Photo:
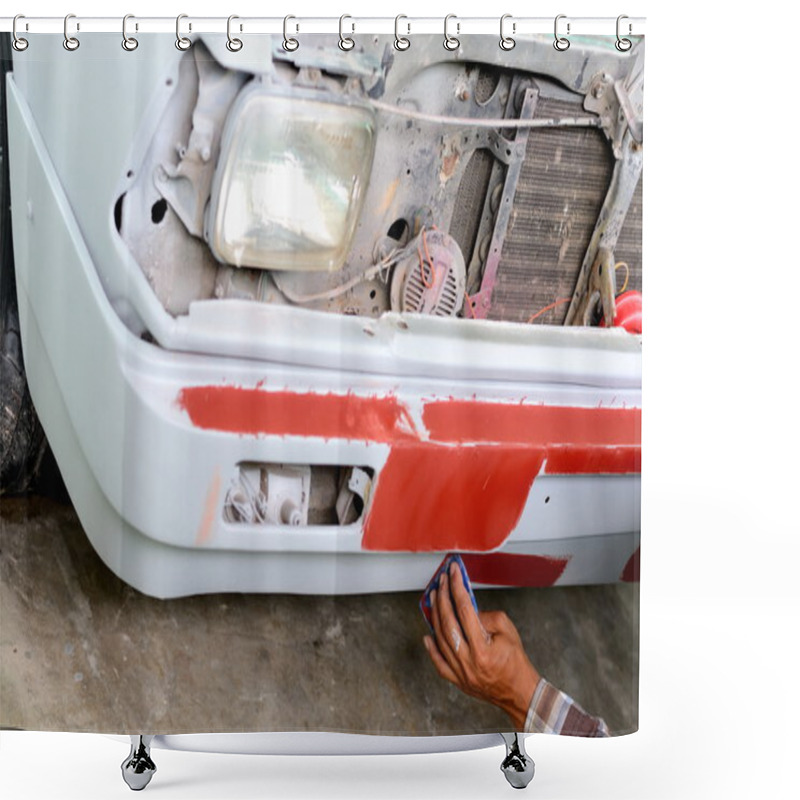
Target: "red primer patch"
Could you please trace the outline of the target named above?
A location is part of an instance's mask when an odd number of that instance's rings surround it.
[[[569,407],[496,403],[456,400],[428,402],[423,411],[423,418],[432,440],[447,442],[505,442],[532,445],[566,444],[603,446],[641,445],[641,408]]]
[[[462,554],[462,558],[472,583],[502,586],[529,587],[548,587],[554,584],[562,574],[569,561],[569,557],[561,558],[551,558],[533,555],[501,553],[489,553],[487,554]]]
[[[563,445],[547,447],[547,461],[545,467],[546,474],[559,474],[563,475],[580,474],[628,474],[641,472],[641,448],[632,446],[612,447]]]
[[[368,550],[425,552],[430,551],[487,551],[499,547],[517,524],[528,496],[531,486],[543,463],[544,451],[532,447],[487,446],[451,447],[425,443],[399,443],[392,448],[385,466],[380,472],[365,525],[362,546]]]
[[[640,578],[640,548],[637,548],[628,561],[621,575],[620,580],[624,582],[639,582]]]
[[[412,421],[403,405],[394,396],[364,397],[352,394],[341,395],[271,391],[243,387],[211,385],[182,388],[177,397],[177,404],[187,412],[192,423],[199,428],[252,435],[261,434],[350,439],[383,442],[418,438]]]

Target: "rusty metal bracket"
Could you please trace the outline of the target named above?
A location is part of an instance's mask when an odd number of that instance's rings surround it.
[[[616,163],[612,179],[585,255],[564,325],[584,325],[581,310],[584,297],[589,292],[590,276],[601,250],[613,253],[629,207],[641,175],[643,156],[643,147],[634,138],[628,128],[622,143],[622,156]]]
[[[614,88],[622,113],[635,141],[641,144],[643,140],[642,101],[643,86],[642,79],[635,80],[629,85],[620,80],[614,82]]]
[[[513,202],[525,157],[530,128],[519,129],[513,142],[508,142],[510,152],[505,154],[508,166],[499,204],[493,233],[479,291],[470,297],[472,304],[472,315],[476,318],[486,318],[491,307],[491,300],[497,278],[503,243],[511,216]],[[531,119],[534,114],[539,95],[538,88],[530,87],[525,89],[520,115],[520,119]]]
[[[619,159],[622,155],[622,141],[627,128],[627,122],[620,105],[613,77],[602,72],[594,77],[591,86],[584,99],[584,109],[598,115],[600,120],[600,125],[611,144],[615,158]]]
[[[641,145],[643,141],[643,72],[641,60],[642,51],[636,47],[635,55],[631,56],[634,60],[634,66],[625,79],[616,79],[610,74],[603,72],[594,75],[584,100],[584,108],[588,111],[598,114],[602,128],[611,143],[616,158],[622,158],[622,144],[626,131],[630,131],[633,139]]]
[[[513,158],[524,158],[524,147],[520,147],[520,142],[507,139],[501,135],[496,130],[490,129],[483,129],[477,132],[477,137],[476,141],[478,147],[484,147],[490,151],[496,159],[506,165],[510,164]]]
[[[578,324],[585,326],[592,326],[598,302],[601,306],[606,326],[610,327],[616,315],[615,308],[615,301],[616,287],[613,252],[602,246],[597,252],[592,266],[578,296],[572,301],[576,304],[574,315]]]

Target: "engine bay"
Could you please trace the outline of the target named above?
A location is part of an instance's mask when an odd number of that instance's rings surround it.
[[[223,66],[200,41],[182,55],[172,97],[156,126],[142,163],[128,174],[130,181],[113,208],[116,227],[164,309],[175,318],[187,314],[193,301],[237,299],[370,318],[391,312],[543,324],[614,325],[617,297],[641,292],[641,143],[623,109],[635,99],[641,112],[641,87],[635,71],[623,81],[600,72],[585,95],[550,77],[476,62],[442,60],[400,75],[390,46],[376,45],[356,58],[321,47],[304,60],[275,46],[272,60],[260,74]]]

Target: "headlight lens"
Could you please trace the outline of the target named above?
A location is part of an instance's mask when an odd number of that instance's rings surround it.
[[[370,109],[306,98],[270,95],[261,86],[244,90],[232,109],[223,136],[219,164],[212,189],[207,238],[216,258],[235,265],[285,270],[337,270],[343,265],[360,211],[372,163],[374,144],[374,118]]]

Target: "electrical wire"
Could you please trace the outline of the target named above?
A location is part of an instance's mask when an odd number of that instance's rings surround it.
[[[345,283],[319,293],[306,295],[297,294],[282,286],[277,276],[277,271],[272,271],[271,276],[279,291],[290,301],[298,305],[311,302],[332,299],[348,291],[363,281],[369,280],[383,272],[388,267],[400,260],[405,254],[407,248],[394,250],[378,263],[373,265],[366,270]]]
[[[537,318],[547,312],[558,306],[571,301],[571,298],[559,298],[554,302],[546,306],[539,311],[535,313],[528,319],[527,324],[531,323]]]
[[[272,271],[271,276],[278,290],[292,303],[301,304],[332,299],[343,294],[362,282],[371,279],[377,275],[381,275],[382,282],[387,283],[387,276],[380,274],[407,256],[415,242],[420,265],[422,281],[426,288],[431,288],[434,283],[435,276],[433,260],[428,249],[426,234],[426,229],[423,227],[420,235],[403,247],[394,249],[379,262],[343,284],[319,293],[304,295],[295,293],[281,285],[277,271]],[[425,257],[429,270],[430,278],[426,277],[423,265],[423,256],[420,247],[420,240],[424,249]],[[432,226],[435,231],[437,226]]]
[[[267,523],[267,500],[262,491],[254,488],[249,478],[244,472],[240,472],[238,484],[235,485],[233,494],[229,494],[228,504],[234,512],[234,516],[239,520],[248,523]],[[237,497],[237,488],[244,496],[242,500]]]
[[[429,289],[433,287],[435,279],[434,265],[427,245],[426,230],[423,225],[420,236],[417,242],[417,252],[419,260],[421,279],[424,287]],[[424,248],[425,254],[425,261],[427,261],[428,268],[430,272],[430,279],[426,279],[422,252],[420,248],[420,238]]]
[[[628,265],[625,261],[621,261],[616,263],[614,267],[615,271],[621,267],[624,267],[626,271],[626,275],[624,283],[622,289],[617,293],[617,297],[626,291],[630,276],[630,270]]]
[[[530,324],[537,318],[548,311],[566,302],[571,302],[571,298],[559,298],[554,302],[546,306],[539,311],[535,313],[528,319],[527,323]],[[620,268],[624,267],[626,271],[626,277],[622,289],[615,295],[618,297],[623,293],[624,293],[628,285],[630,276],[630,270],[628,264],[623,261],[615,263],[615,271]]]
[[[473,306],[473,302],[472,298],[469,294],[465,288],[464,290],[464,294],[467,306],[469,309],[472,320],[477,319],[477,315]]]

